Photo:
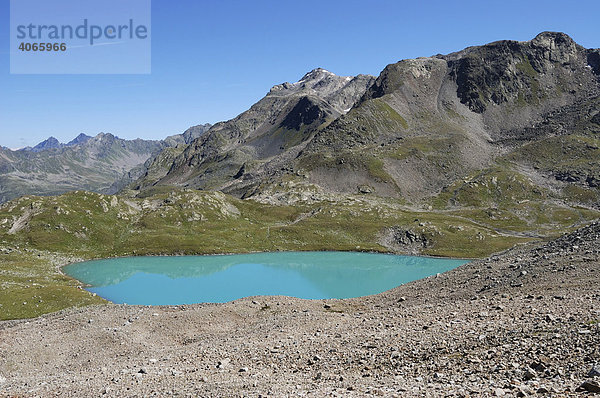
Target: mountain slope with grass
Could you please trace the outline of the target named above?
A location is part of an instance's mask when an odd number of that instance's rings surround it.
[[[139,181],[136,189],[162,185],[224,191],[243,198],[252,197],[261,201],[292,203],[299,198],[323,198],[330,194],[366,194],[395,198],[421,208],[433,206],[450,210],[478,208],[510,210],[520,202],[535,202],[535,206],[559,203],[569,206],[598,207],[600,166],[597,160],[600,128],[600,52],[596,49],[584,49],[563,33],[545,32],[526,42],[502,41],[465,49],[456,53],[402,61],[387,66],[376,79],[362,78],[360,85],[364,92],[353,90],[354,96],[343,95],[344,89],[335,91],[340,78],[320,70],[313,71],[298,83],[277,86],[262,100],[237,118],[214,127],[180,153],[163,156],[163,173],[156,178]],[[313,87],[328,87],[325,95],[309,96],[285,105],[280,102],[281,94],[296,90],[304,82],[314,80]],[[320,108],[319,101],[329,102],[329,112]],[[260,123],[251,115],[261,114]]]

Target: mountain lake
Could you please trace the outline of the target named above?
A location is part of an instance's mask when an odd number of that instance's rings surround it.
[[[89,261],[66,266],[62,269],[66,274],[88,285],[86,289],[112,302],[143,305],[175,305],[207,302],[222,303],[245,297],[263,295],[275,295],[290,296],[305,299],[341,299],[376,294],[406,283],[450,270],[468,262],[467,260],[353,252],[272,252],[247,254],[186,256],[129,257]]]

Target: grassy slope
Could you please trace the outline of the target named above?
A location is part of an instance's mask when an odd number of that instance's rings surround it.
[[[10,252],[0,253],[0,320],[24,318],[33,317],[70,307],[104,303],[104,300],[80,288],[80,283],[60,273],[57,266],[69,262],[74,259],[42,252],[12,248]]]

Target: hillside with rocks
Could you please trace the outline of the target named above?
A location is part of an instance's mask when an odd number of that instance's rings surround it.
[[[297,83],[284,83],[273,87],[267,95],[248,110],[232,120],[216,124],[172,159],[167,155],[159,156],[162,163],[166,157],[170,160],[160,178],[142,179],[132,187],[139,189],[154,185],[174,185],[212,190],[239,191],[239,196],[244,196],[238,185],[246,186],[246,181],[254,182],[261,178],[267,178],[272,172],[288,165],[318,129],[322,128],[349,110],[375,79],[371,76],[341,77],[323,69],[319,68],[308,73]],[[258,177],[252,177],[256,172]]]

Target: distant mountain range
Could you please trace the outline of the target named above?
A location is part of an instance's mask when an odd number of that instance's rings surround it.
[[[54,195],[73,190],[85,190],[102,193],[114,193],[123,186],[140,177],[145,171],[144,164],[164,149],[174,147],[187,145],[211,126],[207,124],[192,127],[182,134],[174,135],[160,141],[142,140],[125,140],[110,134],[101,133],[93,137],[82,133],[66,144],[60,143],[56,138],[51,137],[31,148],[29,147],[18,150],[0,148],[0,203],[26,194],[45,195]]]

